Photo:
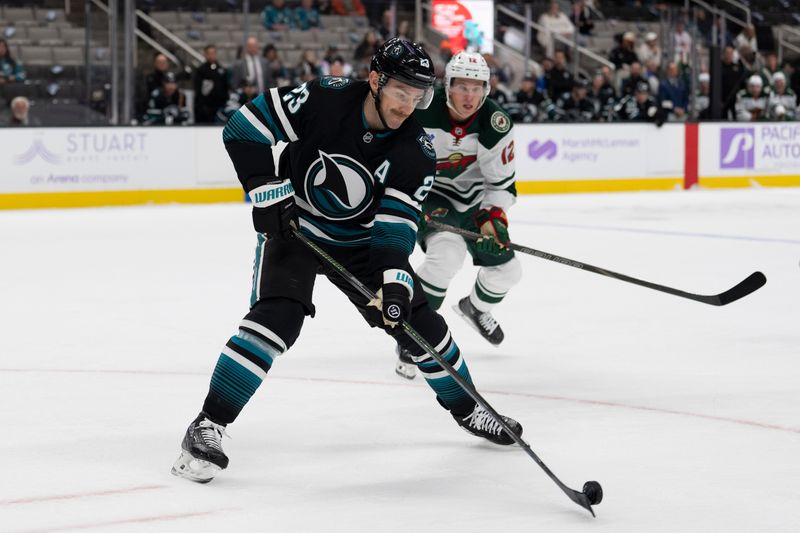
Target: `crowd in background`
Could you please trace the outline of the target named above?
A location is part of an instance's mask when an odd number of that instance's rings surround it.
[[[692,55],[711,44],[714,24],[700,8],[693,13],[696,33],[701,42],[695,44],[684,20],[676,20],[672,34],[667,36],[670,53],[661,49],[661,37],[651,30],[640,34],[630,30],[619,32],[615,37],[616,45],[607,56],[613,67],[602,66],[589,78],[575,78],[567,55],[571,50],[550,37],[553,33],[568,39],[577,38],[578,44],[591,48],[596,10],[589,9],[587,0],[574,0],[569,14],[562,11],[559,2],[553,1],[536,22],[546,30],[537,32],[536,41],[545,54],[539,73],[526,75],[518,91],[512,92],[504,85],[501,72],[492,83],[494,97],[503,104],[517,121],[528,122],[551,121],[652,121],[660,124],[665,121],[706,120],[711,118],[711,78],[708,64],[699,63],[692,71]],[[758,120],[796,120],[798,116],[797,94],[800,90],[800,72],[791,61],[783,61],[781,65],[771,43],[760,48],[754,26],[746,25],[736,34],[724,32],[721,64],[721,106],[723,120],[753,121]],[[696,116],[689,116],[692,108]],[[695,88],[691,94],[692,81]]]
[[[690,28],[679,18],[668,36],[660,36],[652,31],[637,32],[632,22],[627,29],[623,23],[607,58],[610,65],[591,71],[573,69],[572,50],[550,36],[559,35],[591,49],[601,0],[573,0],[565,12],[560,2],[554,0],[535,20],[543,30],[534,33],[532,45],[540,68],[527,72],[513,72],[489,54],[484,55],[492,69],[490,96],[506,109],[516,122],[576,121],[603,122],[620,121],[648,121],[660,124],[666,121],[703,120],[711,118],[711,80],[708,64],[696,64],[693,72],[691,59],[700,46],[709,46],[714,24],[701,9],[684,19],[695,25]],[[326,74],[366,80],[370,59],[383,40],[396,35],[412,39],[410,18],[394,19],[394,12],[376,0],[271,0],[260,14],[260,22],[268,32],[292,31],[311,32],[322,29],[321,14],[366,17],[370,24],[354,47],[329,46],[323,50],[303,49],[297,64],[285,64],[282,51],[273,44],[249,36],[232,64],[221,64],[216,46],[210,42],[202,49],[206,61],[190,74],[172,65],[164,54],[157,54],[137,92],[136,114],[139,124],[223,124],[234,111],[268,87],[297,84]],[[746,26],[724,36],[721,71],[722,119],[743,121],[764,120],[795,120],[798,116],[797,94],[800,90],[800,72],[789,60],[780,64],[771,43],[759,43],[754,26]],[[7,41],[0,39],[0,84],[20,82],[26,78],[23,66],[12,58]],[[28,99],[19,96],[12,104],[11,125],[30,125]],[[511,45],[513,34],[498,21],[497,38]],[[440,72],[452,51],[444,49],[434,52]],[[638,4],[658,6],[662,3],[642,1]],[[693,43],[692,35],[698,36],[700,43]]]

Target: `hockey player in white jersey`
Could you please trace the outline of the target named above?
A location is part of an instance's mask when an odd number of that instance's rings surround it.
[[[417,271],[422,287],[431,306],[437,310],[443,303],[449,284],[463,264],[468,251],[475,265],[480,267],[470,294],[460,299],[454,309],[489,342],[496,345],[503,341],[504,333],[491,311],[521,279],[521,267],[513,251],[505,247],[509,242],[507,210],[516,200],[513,125],[509,116],[499,105],[488,99],[490,71],[485,59],[478,53],[460,52],[451,59],[445,68],[445,86],[434,94],[434,98],[428,109],[415,111],[415,116],[425,129],[435,148],[437,160],[435,182],[423,206],[422,217],[478,232],[486,236],[478,241],[471,241],[451,232],[433,230],[426,227],[422,219],[417,238],[427,257]],[[398,345],[396,372],[407,379],[413,379],[416,374],[414,360]]]

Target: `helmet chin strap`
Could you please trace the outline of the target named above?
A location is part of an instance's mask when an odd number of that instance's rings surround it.
[[[373,93],[370,87],[370,92],[373,98],[374,105],[380,120],[383,125],[385,129],[391,129],[385,120],[380,108],[380,93],[383,87],[379,85],[377,93]]]

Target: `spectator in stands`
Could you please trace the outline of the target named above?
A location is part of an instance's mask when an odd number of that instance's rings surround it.
[[[515,94],[515,101],[521,104],[532,105],[538,107],[547,96],[536,88],[536,79],[530,74],[524,77],[521,82],[519,91]]]
[[[622,121],[645,122],[653,122],[660,127],[666,119],[666,114],[649,92],[649,86],[646,82],[642,81],[636,87],[632,95],[623,96],[614,108],[615,116],[616,120]]]
[[[283,64],[279,56],[278,51],[273,44],[269,44],[264,47],[262,55],[267,65],[268,76],[273,80],[273,84],[278,87],[287,86],[291,81],[291,76],[288,69]]]
[[[29,116],[30,104],[29,100],[23,96],[18,96],[13,98],[10,104],[11,112],[11,117],[8,126],[26,126],[30,125],[30,120]]]
[[[8,44],[5,39],[0,39],[0,84],[24,81],[25,77],[25,73],[20,63],[19,63],[12,58]]]
[[[353,67],[350,63],[346,61],[342,55],[338,53],[335,46],[331,46],[328,50],[320,63],[320,68],[323,75],[328,75],[344,77],[350,77],[353,73]]]
[[[764,83],[764,86],[773,86],[773,78],[774,74],[780,71],[779,68],[777,54],[773,50],[764,55],[765,59],[765,64],[760,70],[760,74]]]
[[[758,54],[750,49],[749,45],[743,44],[736,50],[739,57],[739,61],[749,74],[757,73],[761,67]]]
[[[143,122],[144,125],[170,125],[185,124],[189,117],[188,111],[185,108],[185,100],[184,96],[178,88],[177,81],[177,77],[173,72],[168,72],[164,74],[162,87],[155,89],[151,95]]]
[[[798,59],[796,64],[792,64],[790,60],[784,60],[783,66],[783,70],[786,75],[789,82],[789,86],[795,94],[800,94],[800,59]]]
[[[673,39],[675,51],[675,56],[674,61],[682,65],[687,65],[689,64],[692,51],[692,39],[688,32],[685,29],[685,25],[682,21],[678,21],[675,26],[675,31],[673,35]]]
[[[258,88],[259,93],[263,92],[269,88],[274,86],[274,80],[272,77],[272,72],[265,58],[259,55],[259,45],[257,39],[251,36],[246,39],[244,54],[241,59],[233,66],[232,85],[235,87],[243,87],[245,80],[252,80]]]
[[[643,76],[650,86],[650,90],[651,94],[658,94],[660,81],[658,74],[658,66],[656,63],[655,59],[650,59],[645,65]]]
[[[341,55],[337,45],[333,44],[329,44],[321,60],[321,67],[324,75],[328,73],[330,65],[337,57]]]
[[[602,72],[598,72],[593,76],[591,89],[589,90],[588,97],[595,107],[595,116],[602,121],[608,121],[612,120],[613,114],[613,107],[616,102],[616,91],[606,78]]]
[[[551,72],[554,64],[553,59],[549,57],[545,57],[541,63],[541,72],[536,81],[536,89],[542,93],[549,94],[549,81]]]
[[[361,0],[331,0],[330,4],[332,13],[344,16],[355,16],[366,17],[366,10]]]
[[[698,75],[698,86],[696,90],[695,100],[695,104],[698,120],[711,120],[710,109],[710,99],[711,95],[710,88],[710,74],[707,72],[703,72]]]
[[[318,60],[314,51],[310,49],[304,49],[302,52],[299,64],[297,65],[296,72],[299,82],[303,82],[312,80],[322,75],[319,60]]]
[[[599,71],[605,79],[607,84],[613,88],[616,94],[618,88],[615,82],[614,72],[609,66],[603,65]]]
[[[196,70],[194,77],[194,88],[195,92],[194,107],[195,123],[202,124],[214,123],[217,111],[225,105],[229,94],[228,71],[217,62],[217,51],[214,45],[209,44],[204,49],[205,62]]]
[[[723,49],[722,58],[721,78],[722,94],[722,119],[736,119],[735,112],[735,105],[738,92],[741,88],[748,73],[739,60],[735,59],[734,50],[732,46],[727,46]]]
[[[153,60],[153,70],[145,79],[145,84],[146,94],[148,98],[152,95],[153,91],[162,87],[164,82],[164,77],[168,71],[169,65],[169,60],[164,54],[156,53]]]
[[[414,41],[413,36],[411,32],[411,25],[409,19],[403,19],[398,22],[396,36],[407,40]]]
[[[286,0],[272,0],[264,9],[261,14],[263,26],[268,30],[273,31],[285,31],[293,27],[293,16],[292,12],[286,5]]]
[[[635,33],[628,31],[623,34],[618,46],[611,50],[609,57],[610,61],[614,64],[616,69],[620,69],[625,68],[638,60],[637,56],[634,50],[635,42]]]
[[[537,40],[544,50],[546,56],[553,56],[556,46],[554,42],[553,35],[559,35],[568,39],[572,40],[574,34],[575,28],[569,17],[561,11],[557,0],[552,0],[547,11],[542,14],[538,19],[538,23],[546,29],[543,31],[538,31]]]
[[[301,0],[299,6],[295,8],[293,15],[293,24],[295,28],[304,31],[314,28],[319,28],[321,24],[320,14],[318,9],[314,6],[314,0]]]
[[[234,91],[229,94],[229,98],[224,107],[217,112],[216,118],[216,122],[222,124],[226,123],[231,116],[238,111],[240,107],[249,102],[259,95],[258,89],[252,80],[245,80],[243,86]]]
[[[352,66],[344,60],[343,56],[337,56],[329,66],[329,70],[328,75],[339,77],[349,77],[352,72]]]
[[[658,38],[656,33],[652,32],[647,32],[644,37],[644,41],[637,50],[638,59],[641,64],[646,65],[651,61],[655,62],[656,71],[660,67],[662,55],[661,49],[658,43]]]
[[[784,73],[779,71],[773,75],[773,86],[768,99],[768,109],[767,118],[771,120],[795,120],[797,117],[797,108],[798,104],[796,94],[791,88],[787,87],[786,77]]]
[[[594,24],[591,19],[591,14],[584,0],[575,0],[572,5],[570,20],[574,26],[578,28],[579,44],[586,46],[592,34]]]
[[[688,107],[689,91],[685,81],[680,77],[679,70],[677,63],[672,62],[668,64],[665,78],[660,82],[659,86],[658,99],[661,107],[667,111],[669,120],[685,120]]]
[[[707,46],[710,45],[713,34],[714,20],[716,18],[709,15],[703,7],[696,6],[694,10],[695,18],[695,23],[699,34],[702,38],[701,40],[703,44]],[[726,40],[723,42],[730,42]]]
[[[489,84],[490,86],[490,91],[488,97],[493,100],[501,106],[505,105],[511,101],[511,96],[508,90],[500,81],[496,70],[492,70],[490,76]]]
[[[381,22],[386,3],[386,0],[362,0],[362,3],[365,7],[366,15],[368,19],[370,26],[374,27],[378,27],[379,23]]]
[[[383,11],[380,24],[377,31],[380,37],[383,41],[395,36],[392,33],[392,26],[394,22],[394,9],[388,8]]]
[[[642,71],[642,66],[637,60],[630,64],[630,75],[622,81],[620,93],[623,95],[632,95],[635,91],[639,83],[643,82],[647,83],[647,81],[644,77]]]
[[[568,70],[566,62],[566,54],[562,51],[558,51],[554,53],[553,63],[553,67],[550,71],[549,75],[549,79],[547,83],[548,87],[548,93],[551,99],[555,101],[565,93],[569,93],[573,89],[574,81],[572,73]]]
[[[584,80],[575,80],[571,91],[562,94],[555,103],[547,109],[549,119],[556,121],[579,122],[588,122],[595,121],[597,117],[594,103],[588,97],[588,83]]]
[[[737,95],[736,104],[736,116],[738,121],[751,121],[766,120],[766,113],[768,100],[768,96],[763,89],[763,81],[759,75],[755,74],[748,79],[746,88],[741,90]]]
[[[375,53],[376,53],[380,43],[378,36],[375,30],[370,29],[366,31],[362,41],[357,46],[354,53],[354,60],[358,63],[365,62],[369,62]]]
[[[754,52],[758,52],[758,45],[754,26],[751,24],[744,26],[741,31],[734,40],[734,47],[738,50],[742,45],[746,45]]]

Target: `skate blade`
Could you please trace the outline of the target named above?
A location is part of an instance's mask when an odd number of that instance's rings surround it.
[[[472,320],[468,317],[466,315],[460,308],[457,304],[452,306],[453,311],[455,311],[471,328],[477,332],[483,337],[483,335],[479,329]]]
[[[416,376],[417,371],[416,366],[410,365],[399,360],[396,364],[395,369],[395,373],[407,380],[413,380]]]
[[[200,483],[209,483],[221,469],[219,466],[204,460],[196,458],[184,450],[171,468],[171,473],[176,476]]]
[[[454,311],[474,330],[491,345],[496,347],[499,346],[501,341],[496,343],[485,337],[483,333],[469,317],[459,308],[458,304],[452,306],[453,311]]]
[[[517,443],[513,441],[509,443],[501,443],[493,441],[487,438],[480,435],[477,435],[462,426],[460,426],[463,431],[472,436],[479,439],[483,444],[487,444],[489,448],[506,449],[514,448],[515,447],[520,447]]]

